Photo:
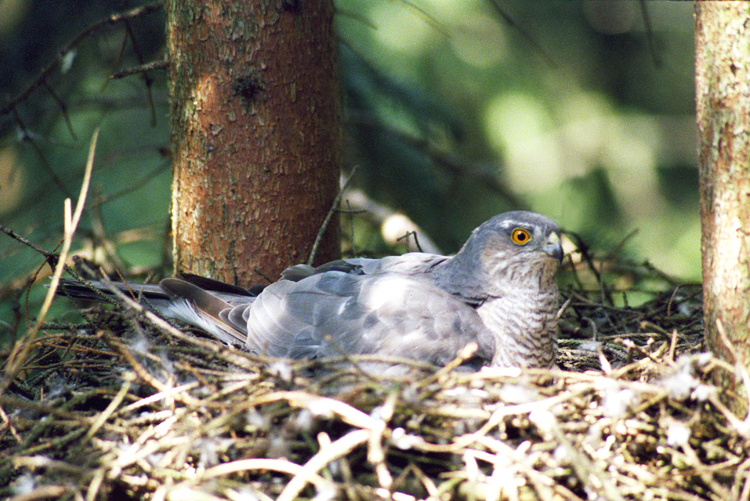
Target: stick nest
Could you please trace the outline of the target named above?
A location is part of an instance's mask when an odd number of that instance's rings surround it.
[[[46,325],[27,356],[24,369],[0,398],[0,497],[18,500],[45,499],[253,500],[336,499],[449,500],[702,499],[720,501],[750,498],[750,424],[734,416],[722,403],[711,376],[722,370],[741,378],[732,367],[700,351],[700,299],[695,288],[681,288],[662,295],[638,308],[605,306],[580,293],[568,293],[571,300],[563,317],[558,370],[484,370],[475,373],[415,366],[407,378],[378,379],[358,371],[357,360],[305,362],[265,360],[153,321],[142,312],[125,309],[85,311],[86,325]]]

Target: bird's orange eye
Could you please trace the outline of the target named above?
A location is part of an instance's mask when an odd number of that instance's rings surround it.
[[[520,228],[515,228],[511,234],[511,238],[514,243],[520,245],[525,245],[530,242],[532,238],[530,234],[527,230]]]

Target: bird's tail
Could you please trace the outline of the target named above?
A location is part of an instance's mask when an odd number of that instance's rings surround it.
[[[114,291],[118,290],[124,294],[160,313],[168,304],[171,298],[158,284],[150,284],[119,282],[112,282],[106,283],[94,280],[82,282],[75,279],[61,278],[57,294],[80,300],[100,302],[108,302],[114,304],[120,304]]]
[[[170,278],[163,280],[159,284],[89,281],[84,282],[65,278],[61,279],[57,295],[68,295],[71,299],[121,304],[117,292],[123,293],[163,317],[182,321],[205,330],[224,343],[234,345],[244,345],[247,334],[246,320],[243,316],[244,311],[254,299],[255,295],[244,289],[228,284],[192,275],[188,275],[180,278]]]

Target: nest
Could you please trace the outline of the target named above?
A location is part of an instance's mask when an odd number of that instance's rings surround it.
[[[605,306],[573,291],[563,319],[559,369],[460,371],[416,365],[406,377],[382,379],[363,372],[358,358],[310,362],[261,359],[176,328],[146,312],[129,309],[84,311],[88,323],[77,325],[47,324],[28,351],[22,372],[0,397],[0,497],[22,500],[41,499],[259,500],[334,499],[449,500],[703,499],[721,501],[750,498],[750,427],[725,408],[711,379],[712,373],[736,369],[700,351],[700,298],[694,288],[672,290],[637,308]]]

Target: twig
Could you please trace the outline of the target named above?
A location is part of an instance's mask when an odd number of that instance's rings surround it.
[[[346,455],[352,451],[358,446],[367,442],[370,434],[370,430],[364,429],[359,429],[348,433],[321,450],[310,459],[285,487],[278,497],[276,501],[294,501],[309,481],[309,478],[332,461]]]
[[[472,358],[478,349],[478,345],[474,342],[470,342],[459,351],[454,359],[449,362],[443,367],[431,375],[420,381],[417,386],[419,387],[423,387],[446,376],[451,373],[454,369],[458,367],[468,360]]]
[[[378,420],[344,402],[334,399],[300,391],[281,391],[259,396],[248,403],[249,406],[257,406],[278,401],[286,401],[290,406],[300,408],[305,408],[312,411],[316,414],[327,415],[337,415],[344,422],[355,427],[369,430],[374,428],[378,425]]]
[[[594,261],[589,251],[589,247],[580,235],[576,233],[566,230],[565,233],[574,237],[576,241],[576,249],[580,252],[583,259],[587,264],[594,275],[597,281],[601,287],[604,287],[602,279],[600,272],[596,268]]]
[[[621,252],[627,242],[632,238],[638,234],[640,228],[635,228],[628,233],[625,237],[620,240],[608,254],[604,259],[611,259],[615,256]]]
[[[170,387],[156,393],[148,397],[143,398],[121,409],[118,413],[123,414],[132,412],[143,407],[145,407],[165,399],[172,398],[182,392],[194,389],[199,387],[199,382],[193,381],[176,387]]]
[[[132,382],[135,378],[132,373],[129,372],[124,374],[124,383],[116,395],[104,410],[100,414],[94,422],[84,438],[84,440],[90,440],[104,424],[122,402],[130,389]]]
[[[93,208],[124,196],[137,190],[143,187],[170,168],[169,163],[164,162],[149,172],[139,179],[131,183],[118,191],[98,195],[91,200],[90,205]]]
[[[170,62],[166,59],[159,61],[155,61],[115,72],[110,77],[110,79],[121,79],[135,74],[144,73],[151,71],[168,69]]]
[[[64,242],[55,271],[36,323],[14,346],[8,359],[6,371],[3,379],[0,383],[0,395],[2,395],[10,384],[15,378],[32,346],[32,342],[42,325],[56,292],[62,274],[65,269],[65,263],[72,244],[72,240],[83,211],[93,168],[94,157],[99,129],[93,133],[81,188],[75,211],[71,215],[71,202],[69,198],[64,201]]]
[[[49,252],[43,249],[27,239],[8,228],[0,224],[0,231],[5,233],[12,238],[25,245],[31,248],[37,252],[41,254],[47,258],[57,259],[58,254],[53,252]],[[51,263],[53,267],[57,263]]]
[[[209,479],[239,472],[259,470],[275,471],[292,475],[298,475],[303,474],[303,467],[285,459],[252,458],[233,461],[215,466],[206,470],[202,477],[204,479]],[[329,485],[329,482],[318,474],[314,473],[306,476],[306,480],[319,488]]]
[[[109,338],[109,342],[114,345],[123,357],[133,369],[138,376],[145,382],[156,390],[162,393],[168,393],[171,388],[157,379],[150,373],[146,369],[119,340]],[[195,407],[200,405],[200,401],[187,394],[181,394],[179,393],[174,395],[175,400],[181,401],[186,405],[190,407]]]
[[[404,6],[413,10],[419,14],[426,22],[441,33],[448,38],[451,38],[449,33],[445,27],[433,16],[426,12],[423,8],[419,7],[412,2],[407,0],[404,0],[402,3]]]
[[[20,116],[17,109],[13,108],[12,110],[15,120],[23,135],[23,140],[28,141],[39,157],[42,165],[48,173],[54,182],[66,197],[72,198],[72,195],[47,160],[38,144],[36,142],[33,136],[24,123]]]
[[[493,190],[515,207],[522,209],[528,208],[528,203],[521,199],[497,177],[495,170],[490,170],[477,165],[466,162],[460,157],[441,150],[433,145],[429,140],[418,137],[406,132],[400,131],[366,115],[361,113],[350,112],[347,117],[346,122],[356,126],[379,130],[412,148],[418,150],[427,156],[438,167],[455,176],[467,176],[479,182],[486,188]]]
[[[78,140],[77,136],[75,133],[68,111],[67,106],[64,101],[60,98],[49,83],[45,80],[44,85],[45,88],[56,102],[60,108],[69,131],[74,141]]]
[[[494,428],[498,426],[505,417],[509,416],[527,414],[534,411],[546,411],[556,405],[579,396],[587,391],[585,388],[574,392],[566,392],[560,395],[530,402],[512,405],[503,406],[492,412],[489,419],[475,432],[459,436],[451,443],[447,444],[435,444],[429,443],[423,440],[415,444],[416,448],[429,452],[456,452],[470,445],[486,435]]]
[[[61,499],[68,490],[67,487],[56,485],[45,485],[34,488],[30,493],[18,494],[8,499],[8,501],[32,501],[44,499]]]
[[[641,9],[642,17],[644,22],[649,51],[653,61],[655,68],[661,68],[663,63],[657,51],[655,42],[654,33],[652,28],[649,14],[647,9],[646,0],[640,0],[639,2]]]
[[[354,217],[354,213],[351,207],[351,202],[347,199],[346,202],[347,206],[346,213],[349,217],[350,240],[351,250],[351,255],[357,258],[358,254],[356,249],[355,240]]]
[[[312,266],[321,241],[328,226],[333,216],[333,214],[337,212],[340,205],[343,194],[353,178],[353,177],[357,170],[357,166],[354,166],[351,172],[341,187],[333,202],[331,207],[324,220],[319,230],[315,240],[310,254],[307,263],[308,266]]]
[[[254,356],[246,352],[239,351],[213,341],[200,339],[185,333],[181,331],[165,320],[146,308],[113,285],[106,277],[102,277],[101,281],[115,297],[129,309],[143,316],[144,320],[160,331],[176,339],[189,342],[198,346],[208,354],[220,353],[224,357],[231,363],[240,368],[248,369],[248,359]]]
[[[542,57],[553,69],[557,67],[552,57],[547,54],[538,42],[525,30],[518,25],[506,12],[502,10],[498,3],[498,0],[490,0],[490,4],[494,7],[499,16],[513,29],[515,30],[526,40],[540,53]]]
[[[399,241],[406,240],[405,245],[407,249],[409,248],[408,243],[409,245],[408,238],[413,237],[418,252],[424,252],[419,242],[418,235],[417,231],[410,231],[395,240],[401,242]]]
[[[153,79],[147,71],[143,71],[142,76],[146,90],[148,106],[151,114],[151,125],[153,128],[156,124],[156,114],[152,91]],[[139,47],[136,36],[133,32],[132,26],[130,20],[126,19],[123,22],[127,34],[131,41],[133,47],[133,51],[135,54],[139,64],[143,65],[144,58]]]
[[[107,26],[116,24],[125,20],[152,13],[162,8],[162,2],[158,2],[147,5],[140,6],[123,13],[112,15],[93,24],[85,29],[76,36],[64,47],[59,52],[59,56],[49,63],[42,71],[39,77],[33,82],[23,91],[13,98],[8,101],[0,110],[0,116],[4,115],[16,107],[20,103],[26,100],[33,91],[42,85],[52,73],[56,70],[63,60],[63,56],[69,52],[85,38],[102,28]]]

